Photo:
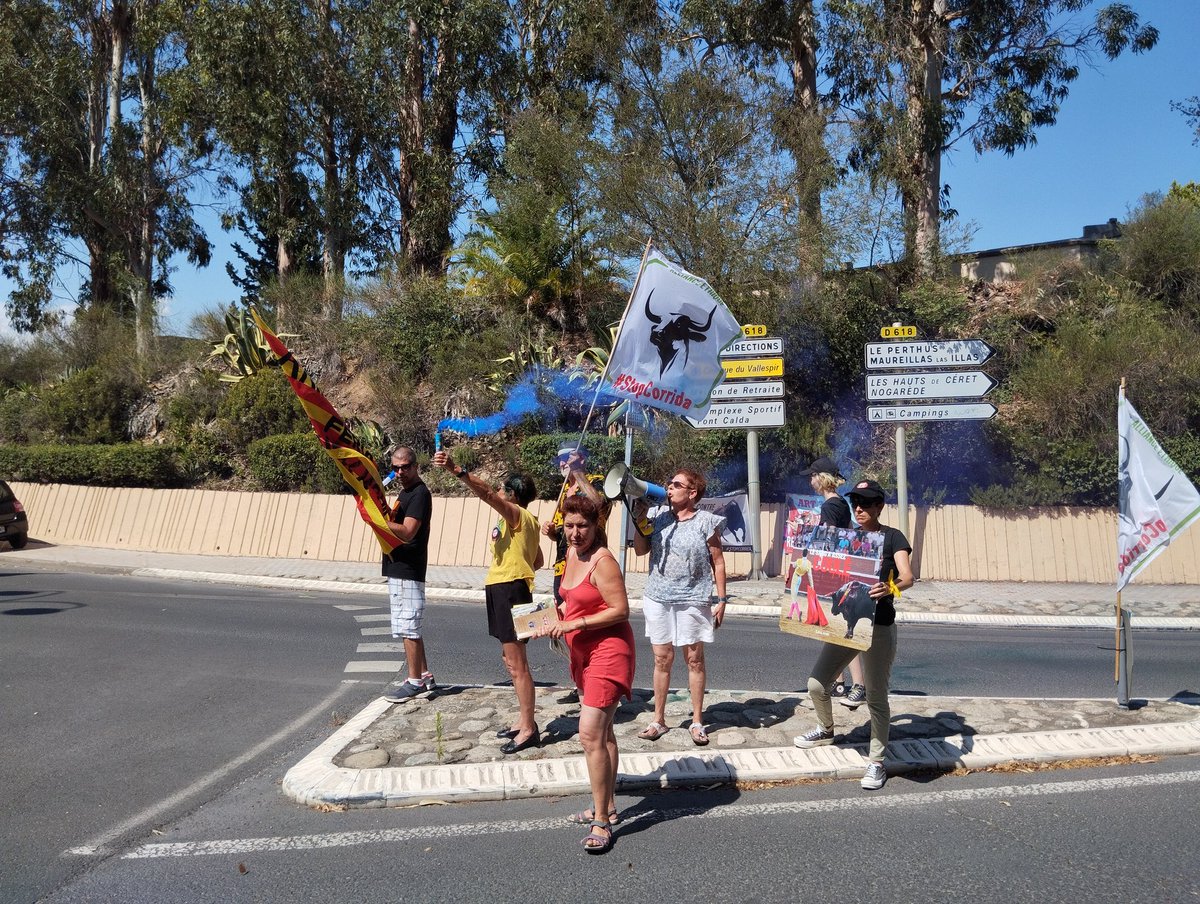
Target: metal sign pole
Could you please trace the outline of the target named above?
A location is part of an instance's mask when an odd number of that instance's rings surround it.
[[[1129,611],[1122,609],[1118,637],[1118,668],[1117,703],[1120,708],[1127,709],[1131,708],[1130,689],[1132,671],[1131,632],[1131,617]]]
[[[750,535],[752,548],[751,554],[750,580],[761,580],[761,547],[759,534],[760,510],[760,488],[758,432],[752,429],[747,431],[747,485]]]
[[[912,536],[909,530],[908,488],[907,483],[906,432],[904,424],[899,424],[895,431],[896,455],[897,492],[898,527],[911,544]]]

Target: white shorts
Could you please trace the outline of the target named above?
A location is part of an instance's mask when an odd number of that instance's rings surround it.
[[[388,577],[388,584],[391,619],[391,632],[393,636],[416,640],[421,638],[420,629],[426,601],[425,592],[425,583],[404,579]]]
[[[711,643],[714,637],[712,606],[708,604],[680,603],[663,603],[643,596],[642,604],[647,636],[652,644],[670,644],[674,646],[687,646],[698,642]]]

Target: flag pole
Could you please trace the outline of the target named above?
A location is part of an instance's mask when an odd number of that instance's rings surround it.
[[[617,347],[626,317],[637,291],[652,244],[652,237],[647,240],[634,284],[619,322],[618,329],[613,341],[613,346],[601,375],[596,385],[596,389],[587,414],[576,446],[577,450],[581,447],[585,438],[598,398],[608,374],[612,359],[612,353]],[[564,497],[568,479],[564,478],[555,507],[555,513],[560,509]]]
[[[1114,683],[1120,684],[1120,667],[1122,636],[1122,614],[1121,591],[1119,588],[1116,594],[1116,615],[1114,661]],[[1125,397],[1126,379],[1123,375],[1120,382],[1119,393],[1119,407],[1123,402]]]

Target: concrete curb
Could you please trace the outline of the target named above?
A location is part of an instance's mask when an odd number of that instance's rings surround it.
[[[386,597],[387,589],[382,580],[375,582],[344,581],[189,571],[142,566],[130,572],[136,576],[192,581],[233,584],[278,589],[290,589],[322,592],[372,594]],[[897,612],[897,623],[916,625],[952,625],[1041,627],[1114,628],[1115,617],[1019,614],[913,612],[902,610]],[[1186,630],[1200,630],[1200,618],[1135,616],[1134,625],[1139,628]],[[427,599],[461,600],[483,603],[485,598],[484,591],[477,589],[459,589],[426,585]],[[728,604],[726,611],[729,615],[776,619],[780,616],[774,605]],[[550,594],[534,593],[534,599],[540,601],[550,600]],[[641,610],[640,600],[630,599],[630,609]]]
[[[369,704],[286,773],[281,786],[288,797],[311,807],[371,808],[400,806],[424,800],[456,802],[517,799],[587,793],[590,789],[583,756],[536,760],[352,770],[334,765],[333,758],[393,704],[381,697]],[[890,776],[922,769],[948,771],[961,767],[977,769],[1009,762],[1049,762],[1086,757],[1111,757],[1144,754],[1180,755],[1200,752],[1200,718],[1191,721],[1135,726],[896,741],[887,746],[886,765]],[[793,747],[738,750],[689,754],[622,753],[618,790],[681,788],[749,781],[778,782],[800,779],[859,779],[867,768],[866,745],[842,745],[801,750]]]

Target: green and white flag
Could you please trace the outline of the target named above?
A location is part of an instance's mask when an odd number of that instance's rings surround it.
[[[1117,552],[1117,591],[1121,589],[1200,516],[1200,493],[1158,443],[1143,420],[1122,393],[1119,398],[1118,418],[1119,448],[1118,476],[1119,498]]]

